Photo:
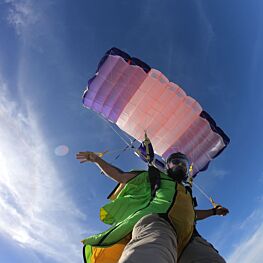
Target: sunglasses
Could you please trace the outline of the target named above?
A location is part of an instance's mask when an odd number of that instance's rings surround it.
[[[190,166],[189,162],[185,159],[179,158],[175,158],[170,160],[169,159],[169,163],[171,163],[175,165],[184,165],[188,167]]]

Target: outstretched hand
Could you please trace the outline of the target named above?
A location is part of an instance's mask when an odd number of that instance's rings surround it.
[[[80,163],[89,162],[96,162],[98,159],[99,158],[98,155],[97,155],[93,152],[80,152],[76,154],[76,159],[80,161]]]
[[[218,206],[214,209],[216,209],[216,215],[224,216],[228,214],[229,212],[230,211],[226,208],[221,206]]]

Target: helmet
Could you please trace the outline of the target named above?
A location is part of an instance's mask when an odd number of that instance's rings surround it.
[[[189,164],[190,166],[190,161],[186,155],[180,152],[175,152],[177,153],[173,153],[169,155],[166,161],[166,163],[168,163],[173,159],[185,159]]]
[[[167,159],[166,166],[167,170],[167,174],[176,181],[179,182],[186,181],[189,175],[190,167],[190,162],[186,155],[182,153],[178,152],[174,153],[172,153]],[[171,163],[174,164],[172,167],[170,165]]]

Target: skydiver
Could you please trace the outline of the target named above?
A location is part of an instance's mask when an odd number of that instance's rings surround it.
[[[153,196],[149,197],[148,207],[137,207],[137,213],[143,211],[142,216],[131,226],[132,233],[131,238],[125,247],[119,260],[114,262],[124,263],[145,262],[171,263],[204,262],[213,262],[224,263],[224,260],[213,247],[213,246],[200,236],[195,227],[196,220],[201,220],[214,215],[220,215],[225,216],[229,211],[225,208],[221,206],[212,209],[204,210],[194,210],[191,193],[183,183],[187,178],[190,166],[188,158],[183,153],[172,153],[167,160],[167,175],[161,174],[161,181]],[[92,152],[80,152],[75,156],[81,163],[86,162],[93,162],[102,170],[105,175],[119,183],[119,186],[113,197],[117,197],[127,184],[127,189],[132,189],[135,184],[138,189],[143,188],[142,191],[149,188],[149,172],[141,171],[124,172],[118,168],[113,166],[105,161],[96,154]],[[136,199],[131,194],[126,201]],[[169,206],[169,209],[162,209],[164,205]],[[129,210],[131,205],[125,203]],[[135,179],[141,177],[141,182]],[[103,238],[108,235],[107,233]],[[146,180],[143,180],[145,176]],[[177,189],[171,189],[172,187]],[[133,215],[130,215],[131,219]]]

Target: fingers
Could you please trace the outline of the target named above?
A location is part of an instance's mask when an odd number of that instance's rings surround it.
[[[85,157],[91,154],[91,152],[80,152],[75,155],[78,157]]]
[[[76,154],[76,157],[81,158],[81,157],[85,158],[89,156],[89,155],[93,153],[91,152],[80,152]]]
[[[84,163],[89,161],[88,160],[80,160],[80,163]]]
[[[76,156],[76,159],[81,160],[86,160],[89,159],[85,156]]]
[[[89,161],[89,153],[87,152],[80,152],[76,154],[76,159],[80,161],[80,163],[83,163]]]
[[[93,152],[80,152],[76,154],[76,159],[80,161],[80,163],[89,162],[95,162],[97,158],[97,155]]]
[[[218,209],[218,214],[222,216],[224,216],[228,214],[229,212],[229,210],[227,208],[221,207],[219,208]]]
[[[88,161],[88,159],[82,156],[76,156],[76,159],[80,161],[80,163],[82,163]]]
[[[89,162],[87,161],[89,160],[85,159],[80,158],[82,159],[76,158],[78,159],[80,163]]]
[[[229,210],[228,210],[224,211],[224,212],[223,216],[227,215],[229,212]]]

